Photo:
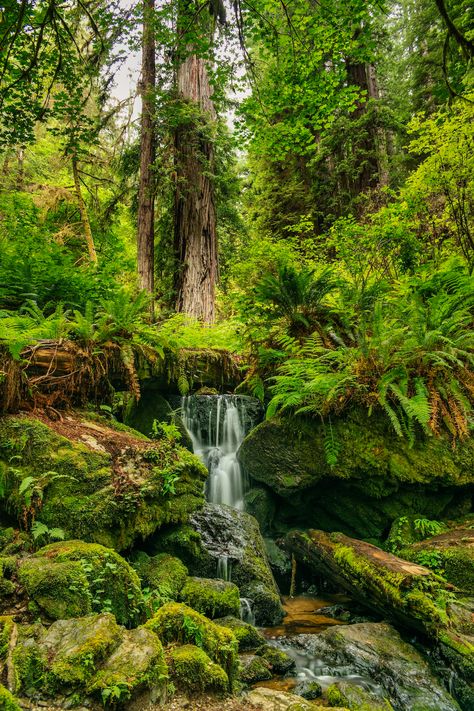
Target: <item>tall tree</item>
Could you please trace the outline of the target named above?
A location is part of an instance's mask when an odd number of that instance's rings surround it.
[[[215,24],[211,9],[199,7],[195,0],[179,0],[178,32],[179,36],[176,75],[176,89],[181,108],[181,118],[175,130],[174,141],[176,181],[174,215],[174,242],[177,265],[175,284],[177,309],[205,322],[213,322],[215,314],[215,290],[218,274],[218,254],[216,230],[216,209],[215,202],[213,128],[216,117],[208,68],[208,53],[201,48],[211,48]],[[189,27],[195,28],[190,41]]]
[[[152,294],[154,289],[154,204],[155,194],[153,168],[155,157],[154,117],[154,102],[156,77],[154,20],[155,0],[144,0],[143,5],[142,67],[141,86],[142,109],[141,117],[140,168],[138,207],[137,254],[139,281],[140,287]]]

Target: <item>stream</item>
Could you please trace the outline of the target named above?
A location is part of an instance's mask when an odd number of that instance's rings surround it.
[[[209,474],[206,497],[210,503],[223,504],[242,511],[245,507],[244,500],[246,484],[237,456],[238,450],[244,438],[259,420],[255,416],[255,400],[246,397],[231,395],[201,395],[182,397],[181,408],[183,422],[192,440],[194,452],[208,468]],[[376,693],[380,690],[371,680],[355,674],[345,667],[328,667],[324,660],[316,658],[305,652],[298,635],[317,634],[329,627],[343,623],[319,613],[318,610],[333,604],[348,601],[342,596],[335,595],[322,599],[302,596],[284,599],[285,618],[281,625],[263,630],[269,643],[288,654],[295,662],[295,671],[293,676],[260,683],[256,685],[283,690],[293,690],[299,683],[317,681],[323,689],[343,678]],[[231,561],[224,557],[218,559],[216,577],[229,581],[232,577]],[[251,600],[241,597],[241,617],[244,622],[255,624]]]

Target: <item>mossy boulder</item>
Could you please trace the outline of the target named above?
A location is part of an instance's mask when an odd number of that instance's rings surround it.
[[[283,612],[278,589],[268,562],[264,543],[257,521],[248,514],[224,505],[206,503],[202,509],[193,513],[188,525],[159,532],[152,542],[157,551],[165,551],[179,556],[193,575],[211,578],[217,575],[219,561],[226,560],[231,571],[231,580],[238,586],[241,596],[250,600],[257,624],[273,624],[282,620]]]
[[[40,520],[50,528],[62,528],[67,538],[75,538],[121,550],[128,548],[138,539],[144,539],[166,524],[187,522],[189,514],[204,503],[203,486],[208,473],[203,464],[186,449],[165,439],[154,443],[138,433],[115,430],[110,426],[87,420],[78,415],[71,415],[66,425],[53,423],[49,426],[32,417],[5,417],[0,420],[0,470],[8,483],[0,501],[0,515],[14,511],[19,519],[29,515],[19,490],[21,482],[31,477],[32,505],[41,511]],[[14,469],[9,463],[15,457]]]
[[[188,571],[185,565],[177,558],[166,553],[153,556],[149,556],[146,552],[140,551],[133,556],[131,560],[131,564],[137,572],[142,582],[142,587],[147,588],[155,593],[161,602],[176,601],[179,599],[179,595],[185,584],[188,576]]]
[[[229,615],[239,615],[240,611],[240,597],[239,590],[235,584],[217,579],[210,579],[194,577],[189,577],[180,594],[180,600],[199,612],[212,619]]]
[[[237,672],[237,654],[238,648],[237,641],[230,630],[216,624],[199,613],[182,603],[168,603],[160,609],[144,626],[156,633],[165,646],[174,643],[199,646],[209,656],[211,660],[223,668],[227,675],[230,688]]]
[[[381,696],[397,709],[416,709],[420,711],[459,711],[459,706],[433,672],[430,660],[413,646],[402,639],[399,633],[387,623],[359,623],[348,625],[343,625],[330,628],[317,635],[300,635],[293,639],[294,645],[301,645],[301,650],[305,655],[319,659],[324,666],[343,666],[348,674],[352,674],[375,680],[380,687]],[[347,685],[344,690],[346,701],[340,696],[334,700],[335,705],[347,706],[352,709],[351,702],[352,694]]]
[[[262,633],[255,627],[235,617],[229,616],[225,616],[227,617],[216,619],[215,622],[220,625],[226,627],[232,631],[238,643],[239,652],[252,651],[266,646],[266,640]]]
[[[141,627],[123,633],[122,639],[119,645],[100,667],[89,684],[87,692],[98,698],[106,705],[114,700],[114,689],[122,687],[126,690],[125,699],[140,696],[140,704],[155,703],[166,699],[166,683],[168,679],[168,672],[161,643],[157,636],[149,630]]]
[[[140,621],[143,615],[143,599],[138,575],[128,563],[115,551],[96,544],[86,543],[82,541],[67,541],[51,544],[41,549],[31,556],[21,561],[18,571],[18,579],[25,589],[30,599],[47,618],[54,620],[81,616],[94,612],[105,610],[112,612],[120,624],[133,625]]]
[[[294,693],[308,700],[313,700],[322,696],[323,691],[321,685],[317,681],[307,680],[302,680],[297,683],[294,689]]]
[[[240,657],[240,665],[239,678],[241,682],[249,686],[253,685],[257,682],[270,680],[272,677],[272,672],[269,663],[259,656],[250,654],[242,654]]]
[[[16,693],[23,696],[45,699],[74,694],[85,701],[94,698],[105,703],[114,699],[112,695],[119,688],[121,704],[138,697],[146,701],[163,699],[166,693],[167,669],[160,640],[153,632],[142,627],[129,631],[119,625],[110,613],[66,620],[59,620],[46,629],[40,623],[33,626],[17,625],[11,658]]]
[[[204,650],[194,645],[188,644],[182,646],[172,647],[167,656],[171,678],[178,689],[190,693],[202,693],[208,691],[224,694],[229,690],[229,679],[223,668],[211,660]]]
[[[22,711],[21,707],[19,703],[11,693],[0,683],[0,707],[1,711]]]
[[[354,411],[346,416],[332,419],[333,436],[339,444],[338,462],[332,466],[327,463],[324,449],[325,427],[319,420],[277,417],[262,423],[252,430],[241,445],[238,456],[245,473],[274,495],[279,514],[274,524],[275,530],[311,524],[324,530],[340,530],[350,535],[381,540],[393,520],[402,515],[419,514],[429,519],[437,519],[465,505],[470,509],[472,493],[467,487],[471,484],[474,458],[474,439],[468,439],[453,450],[449,441],[443,437],[419,438],[411,448],[409,443],[395,434],[382,416],[368,417],[366,412]]]

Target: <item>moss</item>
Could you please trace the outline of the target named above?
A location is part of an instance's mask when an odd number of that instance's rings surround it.
[[[393,520],[403,515],[418,514],[430,519],[438,519],[462,498],[467,499],[470,493],[465,488],[470,482],[474,452],[474,440],[468,439],[454,451],[446,438],[427,438],[418,440],[413,447],[392,432],[382,417],[368,417],[366,412],[354,411],[332,421],[333,434],[340,446],[338,461],[332,468],[327,465],[324,449],[324,426],[318,421],[301,418],[274,418],[259,425],[246,437],[239,451],[239,458],[246,473],[278,495],[278,517],[273,524],[276,528],[297,526],[304,527],[310,519],[313,526],[326,530],[340,530],[350,535],[381,540]]]
[[[214,620],[216,623],[222,626],[226,627],[232,631],[238,643],[238,647],[240,652],[255,650],[265,646],[266,642],[264,636],[259,632],[257,628],[234,617],[226,616],[226,617]]]
[[[266,645],[258,651],[257,654],[268,663],[273,674],[280,675],[288,674],[295,666],[294,660],[286,653],[270,645]]]
[[[178,688],[190,692],[198,692],[211,691],[223,694],[229,689],[229,680],[227,674],[219,665],[212,661],[204,650],[194,645],[187,644],[183,646],[172,648],[169,653],[169,665],[172,678]]]
[[[373,694],[364,690],[362,687],[346,682],[340,682],[329,687],[326,691],[326,699],[331,707],[346,707],[351,711],[393,711],[393,708],[389,701],[377,697]],[[418,708],[418,706],[409,706],[413,709]],[[422,711],[421,706],[419,711]]]
[[[44,424],[30,417],[4,417],[0,423],[0,466],[8,468],[11,457],[15,456],[15,469],[5,496],[0,501],[0,511],[12,510],[20,518],[23,512],[24,502],[18,492],[19,481],[29,476],[41,483],[42,493],[41,521],[49,527],[61,527],[69,538],[78,538],[121,550],[129,547],[139,538],[146,538],[163,525],[184,523],[192,512],[204,502],[203,485],[208,473],[200,461],[184,448],[167,442],[153,443],[144,449],[141,437],[130,438],[130,445],[118,439],[117,447],[111,446],[112,454],[90,450],[85,444],[62,437]],[[174,495],[164,494],[163,489],[164,475],[177,478]],[[45,476],[46,471],[55,473]]]
[[[166,554],[161,554],[150,557],[145,552],[141,552],[132,557],[132,564],[142,581],[142,585],[157,593],[160,600],[164,602],[178,599],[180,592],[184,586],[188,575],[188,571],[186,567],[179,558]]]
[[[91,680],[87,688],[87,693],[98,697],[105,703],[109,701],[114,688],[120,687],[125,689],[127,698],[145,690],[153,691],[152,700],[156,701],[158,696],[163,696],[166,688],[168,677],[168,671],[161,642],[155,634],[141,627],[126,633],[121,643]]]
[[[40,648],[37,642],[37,638],[41,632],[41,627],[37,625],[33,625],[18,628],[18,638],[14,649],[12,653],[12,665],[15,682],[15,688],[17,693],[23,692],[30,693],[43,688],[47,666],[47,660],[45,654]]]
[[[19,571],[20,582],[24,585],[29,596],[50,619],[59,619],[82,616],[91,612],[112,611],[120,624],[131,625],[139,621],[143,614],[143,600],[138,575],[124,559],[114,551],[97,544],[85,543],[81,541],[68,541],[52,544],[41,549],[21,564]]]
[[[21,711],[21,707],[12,694],[0,683],[0,709],[3,711]]]
[[[5,659],[8,649],[10,640],[14,627],[14,622],[13,617],[9,616],[0,616],[0,661]]]
[[[180,594],[180,600],[199,612],[212,619],[228,615],[240,615],[240,596],[238,587],[232,583],[219,580],[200,578],[188,578],[186,583]]]
[[[214,623],[201,614],[182,603],[168,603],[161,608],[152,619],[145,624],[146,628],[155,632],[165,645],[175,642],[181,644],[193,644],[203,649],[211,659],[224,669],[231,685],[235,677],[237,666],[237,641],[231,631]]]
[[[251,685],[259,681],[266,681],[272,679],[272,673],[269,663],[261,657],[252,655],[241,657],[241,667],[239,675],[240,681],[247,685]]]
[[[44,690],[52,694],[62,689],[83,688],[89,684],[95,673],[98,664],[107,658],[118,646],[121,640],[121,629],[117,624],[113,616],[109,614],[79,618],[72,620],[63,620],[53,623],[44,638],[41,639],[41,648],[48,656],[48,667],[45,675]]]

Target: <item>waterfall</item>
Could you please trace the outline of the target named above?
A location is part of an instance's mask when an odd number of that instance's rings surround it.
[[[183,397],[181,405],[183,422],[192,439],[194,452],[208,468],[209,474],[207,493],[208,501],[212,503],[225,504],[240,510],[244,510],[244,495],[245,491],[244,478],[237,457],[237,451],[248,430],[255,424],[247,411],[247,401],[252,399],[240,396],[228,395],[198,395]]]

